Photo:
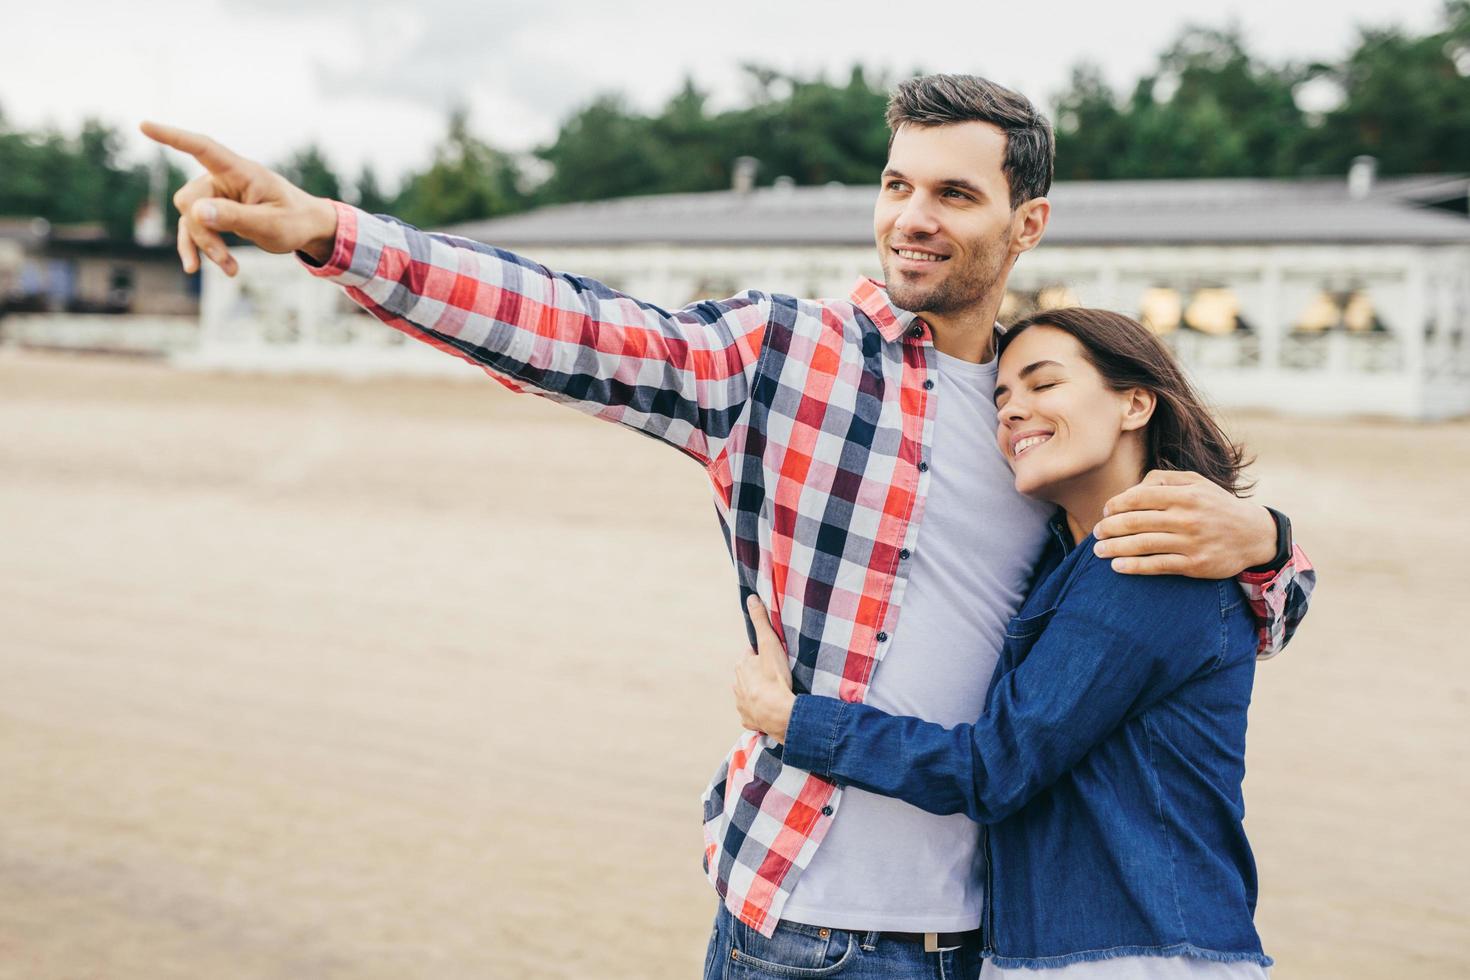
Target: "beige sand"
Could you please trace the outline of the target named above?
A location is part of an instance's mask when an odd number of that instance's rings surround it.
[[[699,793],[738,728],[728,693],[729,667],[742,642],[732,577],[698,467],[651,441],[485,383],[304,381],[192,376],[145,363],[6,353],[0,363],[0,977],[28,978],[695,977],[715,904],[700,872]],[[1313,615],[1293,649],[1260,671],[1251,734],[1249,824],[1264,882],[1258,921],[1281,978],[1459,977],[1470,973],[1466,805],[1470,800],[1470,688],[1465,611],[1470,425],[1293,422],[1249,417],[1236,425],[1261,454],[1262,496],[1287,510],[1325,573]]]

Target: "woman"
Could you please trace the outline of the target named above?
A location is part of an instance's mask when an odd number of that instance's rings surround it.
[[[1117,574],[1093,553],[1092,531],[1107,501],[1154,469],[1194,470],[1239,495],[1243,458],[1205,409],[1165,347],[1139,323],[1113,312],[1070,308],[1039,314],[1015,325],[1002,339],[997,385],[998,441],[1020,492],[1059,506],[1031,592],[1010,627],[981,719],[952,729],[831,698],[792,694],[785,654],[759,603],[751,601],[761,648],[737,668],[736,697],[744,723],[783,742],[785,761],[839,783],[895,797],[936,814],[965,813],[986,826],[985,977],[1058,977],[1262,978],[1269,965],[1253,925],[1257,875],[1241,824],[1246,720],[1257,644],[1255,625],[1235,582]]]

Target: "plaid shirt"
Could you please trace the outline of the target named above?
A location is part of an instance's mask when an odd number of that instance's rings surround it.
[[[934,428],[936,360],[930,329],[921,319],[892,305],[880,284],[862,279],[849,300],[809,300],[752,292],[671,312],[627,296],[593,280],[550,270],[516,254],[452,236],[431,234],[339,204],[336,247],[326,266],[311,270],[347,288],[350,297],[388,325],[477,365],[510,389],[535,393],[663,440],[701,463],[712,482],[718,515],[743,596],[758,593],[787,643],[796,690],[861,702],[894,633],[924,509]],[[704,794],[705,869],[732,914],[767,936],[775,929],[785,901],[831,825],[843,792],[832,783],[782,763],[780,744],[750,731],[738,740]],[[1315,576],[1300,551],[1280,573],[1241,577],[1261,625],[1261,655],[1282,649],[1305,610]]]

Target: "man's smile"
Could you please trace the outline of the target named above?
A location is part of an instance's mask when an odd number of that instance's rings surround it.
[[[891,253],[910,267],[934,267],[949,259],[949,255],[926,249],[909,246],[891,247]]]

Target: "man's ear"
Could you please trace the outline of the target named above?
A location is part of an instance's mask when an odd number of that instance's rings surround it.
[[[1017,254],[1033,249],[1040,243],[1048,223],[1050,214],[1050,201],[1044,197],[1036,197],[1022,203],[1016,210],[1013,216],[1012,249]]]
[[[1126,398],[1122,423],[1124,431],[1135,431],[1142,428],[1150,421],[1156,406],[1156,396],[1153,391],[1143,388],[1134,388],[1122,393]]]

